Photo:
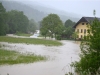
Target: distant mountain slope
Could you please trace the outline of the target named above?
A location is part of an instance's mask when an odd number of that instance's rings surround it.
[[[7,11],[14,10],[23,11],[26,16],[30,19],[34,19],[36,21],[41,21],[43,17],[47,15],[46,13],[42,12],[39,11],[24,4],[18,2],[12,1],[2,1],[3,6],[5,7]]]
[[[73,17],[67,16],[65,16],[70,14],[66,13],[62,12],[64,11],[59,11],[45,7],[37,5],[39,4],[33,3],[33,5],[29,4],[25,4],[20,2],[12,1],[5,1],[7,0],[3,1],[5,0],[0,0],[5,8],[6,8],[7,11],[14,10],[23,11],[26,16],[30,19],[33,19],[38,22],[39,21],[40,21],[46,16],[51,13],[53,13],[58,14],[63,22],[64,22],[68,19],[72,19],[71,20],[76,22],[77,20],[78,22],[79,18],[74,18],[74,16],[70,15]]]
[[[44,5],[35,1],[23,1],[25,2],[20,1],[23,3],[33,8],[46,13],[53,13],[58,14],[63,21],[67,21],[65,20],[70,19],[77,22],[78,21],[80,17],[81,17],[83,16],[78,14],[72,13],[70,13],[62,10],[56,9],[47,5]],[[67,11],[67,8],[66,9]]]

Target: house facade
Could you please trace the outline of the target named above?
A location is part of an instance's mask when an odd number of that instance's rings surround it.
[[[95,17],[83,17],[74,25],[75,31],[76,33],[77,31],[77,39],[82,39],[83,37],[88,35],[87,29],[88,31],[88,26],[91,25],[92,21],[96,18]],[[99,20],[100,22],[100,18],[97,18]]]

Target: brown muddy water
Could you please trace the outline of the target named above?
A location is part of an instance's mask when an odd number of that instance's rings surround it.
[[[79,55],[80,51],[79,44],[74,41],[61,41],[63,44],[63,46],[50,46],[36,45],[28,44],[30,45],[24,44],[14,44],[2,42],[0,43],[6,46],[3,48],[10,50],[15,50],[21,52],[29,52],[33,53],[37,55],[42,55],[47,57],[49,59],[46,61],[41,61],[33,63],[28,64],[24,64],[10,65],[0,65],[0,75],[7,75],[7,72],[10,75],[66,75],[64,74],[70,71],[72,71],[71,66],[70,68],[69,64],[74,61],[78,61],[79,59]]]

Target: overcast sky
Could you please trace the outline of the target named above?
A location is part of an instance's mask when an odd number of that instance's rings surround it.
[[[93,11],[95,8],[96,12],[96,16],[99,17],[100,17],[100,0],[23,0],[24,2],[27,1],[25,2],[29,1],[27,2],[31,1],[31,3],[35,1],[36,2],[40,3],[47,6],[51,6],[50,7],[62,10],[73,13],[80,14],[83,16],[93,16]]]

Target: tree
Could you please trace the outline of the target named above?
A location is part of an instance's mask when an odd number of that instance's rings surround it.
[[[64,26],[59,25],[59,26],[55,28],[55,37],[57,40],[61,40],[62,39],[62,35],[64,32],[64,28],[65,30]]]
[[[29,32],[34,32],[38,29],[37,24],[32,18],[30,21],[29,19],[28,31]]]
[[[6,23],[6,17],[7,19],[6,15],[7,16],[5,8],[3,6],[1,2],[0,4],[0,35],[6,35],[7,26]]]
[[[65,26],[64,31],[62,35],[63,38],[71,39],[72,35],[74,31],[73,32],[72,27],[68,27],[67,29]]]
[[[50,37],[51,35],[52,39],[54,34],[55,36],[59,34],[60,32],[57,31],[58,28],[63,26],[63,24],[58,15],[56,14],[50,14],[44,18],[43,19],[41,25],[42,25],[41,28],[41,34],[43,29],[43,33],[44,32],[43,28],[44,29],[49,33],[45,33],[45,35],[48,35],[46,34],[51,33]]]
[[[27,17],[26,17],[22,11],[10,10],[12,11],[7,12],[8,14],[9,19],[8,19],[9,33],[16,33],[17,31],[20,32],[26,33],[27,32],[28,24],[29,26],[29,21]]]
[[[43,35],[46,39],[47,34],[49,33],[48,29],[44,27],[43,29],[43,27],[40,29],[41,33],[40,31],[41,35]]]
[[[77,35],[78,37],[78,32],[73,32],[72,36],[76,42]]]
[[[66,20],[65,24],[64,24],[66,28],[69,27],[73,27],[75,24],[75,22],[74,22],[69,19],[67,20]]]
[[[72,36],[74,32],[74,28],[73,27],[75,24],[75,22],[74,22],[69,19],[67,20],[66,21],[64,25],[66,28],[64,34],[63,32],[63,36],[67,38],[68,39],[70,39]]]

